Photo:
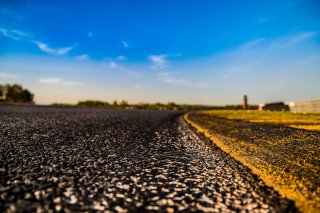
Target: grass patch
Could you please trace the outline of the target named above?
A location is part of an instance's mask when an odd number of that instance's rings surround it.
[[[282,125],[290,126],[290,127],[309,130],[315,130],[320,131],[320,113],[303,113],[281,112],[269,111],[247,110],[249,111],[241,110],[212,110],[203,112],[203,114],[230,119],[241,120],[257,123],[266,123]]]

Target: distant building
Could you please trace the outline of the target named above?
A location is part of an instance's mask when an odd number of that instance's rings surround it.
[[[287,105],[283,102],[275,102],[273,103],[267,103],[259,104],[259,110],[276,111],[289,111],[289,106]]]
[[[259,110],[279,111],[287,111],[301,113],[320,113],[320,100],[313,100],[309,101],[285,102],[265,103],[259,104]]]
[[[289,106],[291,112],[295,112],[310,113],[320,113],[320,100],[312,100],[310,101],[306,101],[292,102],[288,102],[288,106]]]

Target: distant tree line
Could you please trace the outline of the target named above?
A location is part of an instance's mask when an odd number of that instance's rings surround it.
[[[165,103],[156,102],[158,103],[149,103],[129,104],[126,100],[118,101],[116,100],[111,103],[103,101],[95,100],[87,100],[85,101],[81,101],[74,105],[72,104],[62,104],[56,103],[52,105],[57,106],[76,106],[81,107],[104,108],[132,109],[139,109],[162,110],[209,110],[214,109],[218,110],[229,109],[238,110],[242,109],[242,105],[237,105],[215,106],[198,105],[178,104],[173,102]],[[33,103],[34,96],[29,90],[25,89],[20,85],[16,84],[11,84],[0,85],[0,102],[19,103]],[[247,109],[258,109],[258,106],[254,105],[249,105]]]
[[[82,107],[103,108],[108,108],[129,109],[139,109],[160,110],[210,110],[214,109],[218,110],[229,109],[233,109],[238,110],[242,109],[242,105],[237,105],[215,106],[197,105],[177,104],[173,102],[165,103],[148,103],[130,104],[126,101],[114,101],[111,103],[102,101],[94,100],[88,100],[86,101],[81,101],[74,105],[66,104],[52,104],[55,106],[75,106]],[[248,109],[258,109],[258,106],[254,105],[250,105],[249,104]]]
[[[25,89],[20,85],[16,84],[11,85],[9,84],[1,85],[0,83],[0,101],[4,102],[23,103],[31,103],[33,100],[34,96],[29,90]]]
[[[106,102],[94,100],[88,100],[86,101],[81,101],[76,104],[76,106],[85,107],[89,107],[106,108],[124,108],[128,106],[129,106],[128,102],[123,100],[124,101],[117,102],[119,101],[113,101],[113,103]]]

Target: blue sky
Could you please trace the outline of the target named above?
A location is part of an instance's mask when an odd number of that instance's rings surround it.
[[[265,1],[243,1],[201,0],[195,1],[143,0],[131,1],[127,0],[101,1],[96,0],[86,1],[33,1],[5,0],[0,2],[0,83],[19,83],[35,93],[35,101],[40,104],[59,103],[75,103],[80,100],[92,99],[105,101],[126,100],[131,103],[148,102],[166,102],[173,101],[178,103],[220,105],[241,103],[242,96],[247,93],[250,103],[256,104],[263,102],[320,99],[320,3],[315,0]]]

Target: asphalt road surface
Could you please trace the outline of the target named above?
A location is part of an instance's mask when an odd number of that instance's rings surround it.
[[[281,212],[296,211],[293,203],[281,197],[247,169],[210,143],[193,132],[181,119],[182,112],[163,111],[114,110],[16,106],[0,106],[0,212],[61,211],[68,212],[91,211],[132,212],[155,211],[171,212],[182,211],[231,212],[243,210],[249,212]]]

